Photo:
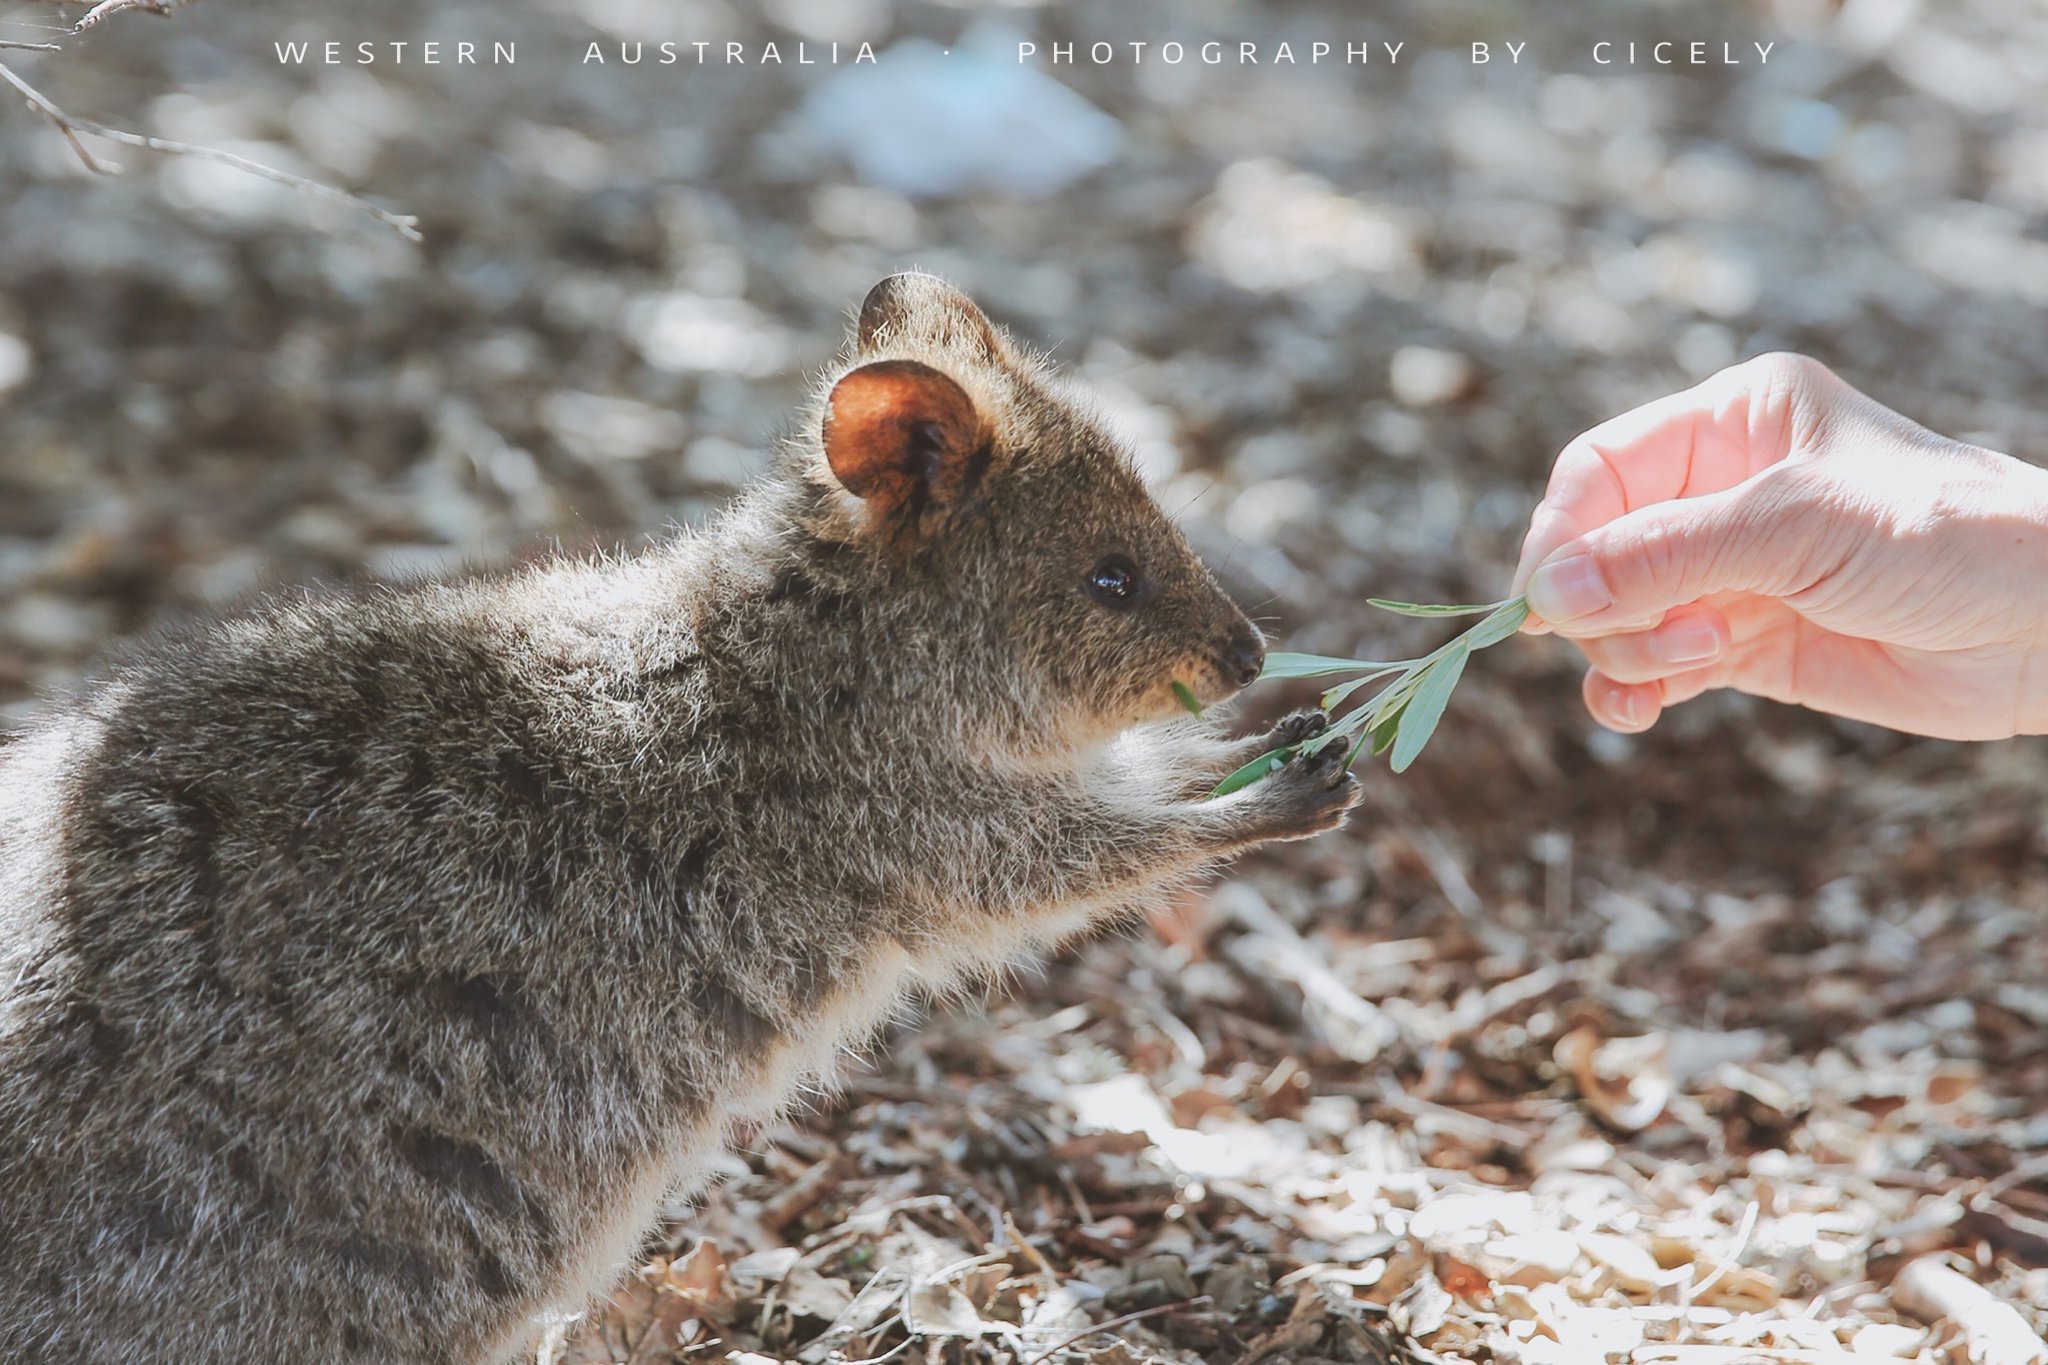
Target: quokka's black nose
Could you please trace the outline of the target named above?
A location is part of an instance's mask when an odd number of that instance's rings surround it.
[[[1233,636],[1222,658],[1222,672],[1224,677],[1240,688],[1248,686],[1259,677],[1265,658],[1265,645],[1255,630],[1246,627]]]

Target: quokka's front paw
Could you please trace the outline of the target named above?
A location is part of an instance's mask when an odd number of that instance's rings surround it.
[[[1327,745],[1315,753],[1298,756],[1250,789],[1258,793],[1257,839],[1284,840],[1305,838],[1341,826],[1348,811],[1362,798],[1362,788],[1345,763],[1350,745],[1340,742]]]
[[[1266,735],[1264,741],[1265,750],[1287,747],[1300,743],[1321,733],[1327,728],[1329,721],[1327,713],[1318,708],[1307,708],[1290,714],[1278,721]]]

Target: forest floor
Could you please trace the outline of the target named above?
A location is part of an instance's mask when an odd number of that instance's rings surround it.
[[[720,0],[332,6],[208,0],[165,19],[122,15],[61,56],[5,55],[73,112],[290,166],[421,216],[423,247],[338,208],[208,165],[105,148],[130,174],[100,181],[20,108],[0,117],[0,703],[17,723],[156,624],[288,587],[634,545],[705,516],[757,469],[873,279],[912,263],[948,274],[1100,394],[1189,534],[1286,648],[1369,657],[1438,638],[1364,602],[1498,597],[1554,451],[1583,427],[1763,348],[1804,349],[1918,421],[2038,461],[2048,457],[2047,81],[2042,35],[1993,4],[1553,5],[1526,16],[1474,0],[1266,5],[1089,1],[968,14],[910,0],[774,0],[775,26]],[[1633,740],[1591,726],[1567,647],[1524,638],[1478,658],[1429,752],[1403,777],[1367,771],[1368,801],[1345,832],[1253,857],[1164,916],[910,1023],[784,1126],[755,1134],[612,1305],[561,1327],[549,1353],[580,1361],[1229,1362],[1328,1360],[2034,1362],[2048,1316],[2048,752],[2039,740],[1968,746],[1910,739],[1739,698],[1703,697]],[[944,128],[916,129],[903,165],[853,172],[835,149],[884,146],[888,112],[805,113],[835,70],[588,65],[587,42],[779,38],[943,41],[991,63],[1018,38],[1257,42],[1261,67],[1063,66],[1057,74],[1117,122],[1116,160],[1050,198],[990,188],[916,197],[888,179],[933,170]],[[516,66],[287,66],[274,39],[517,41]],[[1594,69],[1594,40],[1780,42],[1768,64]],[[1399,62],[1275,68],[1279,41],[1406,43]],[[1241,707],[1247,726],[1309,700],[1312,684],[1266,684]],[[1469,44],[1528,39],[1528,60],[1473,65]],[[33,38],[41,8],[18,5],[0,37]],[[972,174],[1036,174],[992,150]]]

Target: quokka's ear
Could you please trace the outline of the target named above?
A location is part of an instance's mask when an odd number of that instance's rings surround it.
[[[887,360],[858,367],[839,380],[829,396],[823,430],[824,451],[833,474],[846,490],[864,501],[874,523],[902,532],[921,528],[927,512],[948,510],[971,493],[985,472],[991,453],[988,429],[967,393],[952,379],[927,364],[908,360]]]
[[[856,346],[864,357],[892,345],[924,345],[954,352],[980,362],[992,363],[1000,359],[1001,347],[994,325],[966,294],[940,278],[919,272],[905,272],[884,278],[871,289],[862,303],[856,328]]]

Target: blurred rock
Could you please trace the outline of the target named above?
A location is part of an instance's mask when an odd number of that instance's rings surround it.
[[[25,340],[10,333],[0,332],[0,398],[20,387],[30,376],[34,367],[33,351]]]
[[[573,456],[587,463],[598,464],[613,460],[636,460],[680,446],[687,429],[682,417],[640,402],[564,389],[546,397],[539,406],[542,421],[556,441]]]
[[[1409,407],[1424,408],[1448,403],[1464,395],[1472,386],[1475,376],[1470,360],[1459,352],[1410,344],[1396,351],[1389,367],[1389,386],[1396,399]]]
[[[950,50],[924,39],[906,39],[881,54],[878,63],[841,70],[806,96],[799,109],[800,126],[811,139],[847,158],[865,183],[914,197],[950,196],[974,189],[992,189],[1028,197],[1044,196],[1113,161],[1125,143],[1121,125],[1054,78],[1017,60],[1015,40],[1003,31],[987,30]]]
[[[713,372],[758,377],[781,372],[792,360],[793,346],[788,333],[743,299],[708,297],[686,291],[643,296],[627,306],[623,328],[651,366],[678,373]]]
[[[1235,286],[1256,291],[1294,289],[1326,282],[1343,272],[1394,278],[1418,269],[1419,251],[1411,216],[1337,194],[1327,180],[1266,158],[1233,164],[1218,178],[1213,199],[1198,218],[1188,238],[1188,250]]]

